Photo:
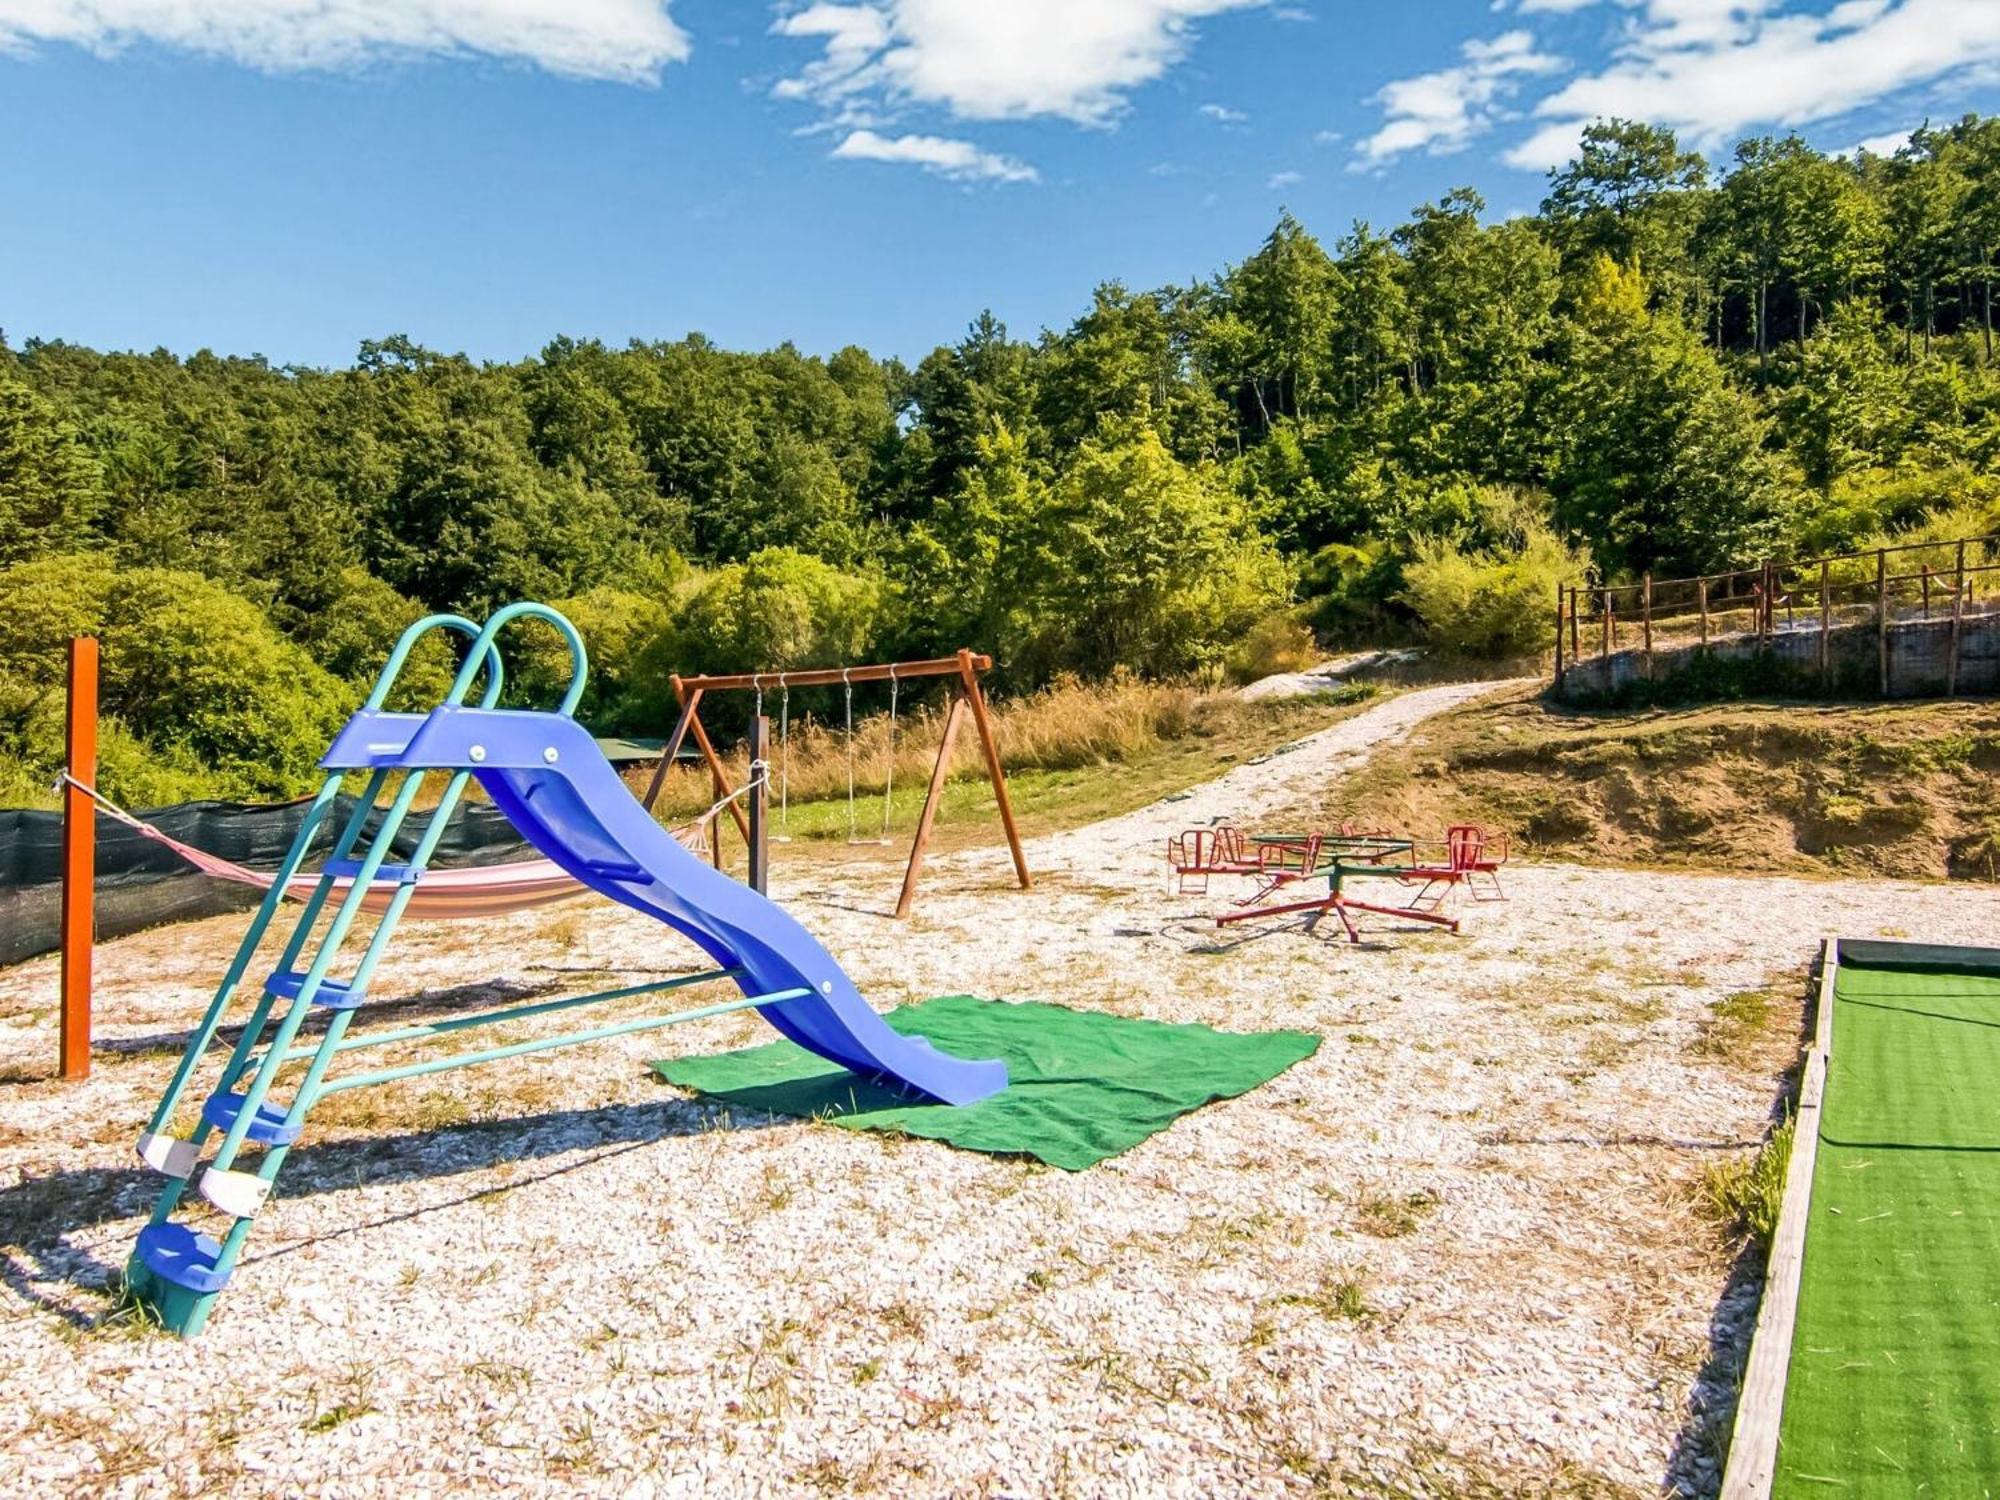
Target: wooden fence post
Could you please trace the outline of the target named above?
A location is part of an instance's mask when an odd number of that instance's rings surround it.
[[[1600,590],[1602,606],[1601,659],[1605,693],[1609,694],[1613,687],[1610,662],[1612,644],[1613,620],[1610,588],[1606,586]]]
[[[1947,658],[1946,691],[1947,697],[1955,697],[1959,661],[1965,589],[1965,542],[1961,539],[1957,545],[1954,584],[1954,595]]]
[[[1886,549],[1877,549],[1877,582],[1879,685],[1880,696],[1887,699],[1890,689],[1889,621],[1886,564]]]
[[[1567,590],[1565,585],[1559,583],[1555,627],[1554,688],[1560,694],[1562,682],[1565,620],[1564,615]]]
[[[1927,622],[1931,619],[1931,570],[1927,562],[1920,565],[1920,573],[1922,597],[1922,619]]]
[[[1571,590],[1570,607],[1570,656],[1573,664],[1580,659],[1579,625],[1578,616],[1578,597],[1581,590],[1573,586]]]
[[[1819,666],[1822,690],[1826,691],[1830,685],[1830,564],[1823,558],[1820,565],[1819,600],[1820,610]]]
[[[97,640],[80,636],[69,643],[66,763],[68,780],[64,784],[63,879],[61,902],[61,1003],[59,1076],[66,1081],[87,1079],[91,1060],[92,967],[94,935],[95,805],[81,787],[96,784],[99,647]]]
[[[1708,579],[1704,577],[1697,580],[1697,590],[1699,615],[1700,643],[1704,648],[1708,645],[1709,635]]]
[[[1650,681],[1653,674],[1652,636],[1652,575],[1648,572],[1643,575],[1642,592],[1642,638],[1644,673]]]

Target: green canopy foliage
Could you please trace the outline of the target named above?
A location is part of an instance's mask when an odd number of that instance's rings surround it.
[[[517,363],[481,363],[393,336],[364,343],[349,369],[274,368],[257,358],[0,346],[0,686],[17,754],[48,762],[47,692],[68,632],[105,633],[122,746],[166,777],[212,771],[233,787],[290,787],[408,622],[431,610],[477,614],[516,596],[557,600],[583,624],[596,658],[584,716],[606,730],[661,733],[671,709],[668,674],[992,651],[1011,686],[1062,673],[1173,673],[1296,653],[1301,618],[1332,639],[1423,637],[1464,652],[1530,649],[1546,629],[1556,572],[1672,576],[1992,516],[2000,459],[1992,294],[2000,248],[2000,121],[1971,116],[1920,130],[1892,157],[1826,157],[1795,137],[1749,139],[1715,164],[1644,122],[1599,121],[1550,181],[1539,214],[1495,221],[1476,193],[1454,190],[1393,226],[1354,225],[1328,239],[1286,213],[1238,265],[1164,289],[1102,283],[1070,325],[1020,338],[990,312],[910,366],[864,352],[726,351],[700,335],[619,347],[561,336]],[[524,631],[514,692],[539,701],[559,693],[568,668],[557,647]],[[440,641],[413,662],[407,701],[434,695],[453,659]]]

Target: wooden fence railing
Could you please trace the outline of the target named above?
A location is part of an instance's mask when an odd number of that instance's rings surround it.
[[[1655,652],[1751,639],[1768,643],[1775,635],[1815,630],[1819,673],[1827,681],[1832,673],[1831,642],[1835,627],[1873,622],[1877,625],[1880,691],[1890,694],[1890,626],[1910,620],[1950,621],[1944,674],[1947,696],[1957,692],[1960,638],[1966,618],[2000,613],[2000,535],[1941,542],[1908,544],[1798,561],[1767,560],[1751,568],[1690,578],[1658,580],[1648,575],[1630,584],[1577,583],[1558,586],[1555,681],[1593,655],[1607,663],[1616,652],[1638,650],[1644,675],[1651,677]]]

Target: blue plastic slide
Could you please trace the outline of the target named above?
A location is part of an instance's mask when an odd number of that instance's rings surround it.
[[[403,632],[371,693],[321,762],[327,774],[138,1143],[139,1158],[166,1179],[126,1267],[127,1289],[183,1338],[200,1333],[317,1099],[327,1094],[647,1031],[752,1008],[799,1045],[854,1072],[955,1105],[973,1103],[1008,1086],[1004,1062],[962,1060],[893,1030],[865,1003],[833,959],[798,923],[767,898],[696,859],[640,806],[572,715],[584,692],[588,655],[574,625],[546,606],[524,602],[503,607],[482,626],[455,614],[426,617]],[[603,992],[462,1014],[352,1037],[346,1033],[469,780],[476,778],[526,839],[583,885],[666,922],[719,961],[721,968]],[[700,1007],[329,1077],[334,1061],[352,1052],[725,979],[734,981],[742,995]],[[216,1039],[310,848],[350,775],[365,771],[367,785],[337,833],[273,970],[256,988],[212,1093],[190,1094],[203,1056]],[[496,636],[509,621],[539,618],[562,635],[572,655],[572,679],[555,713],[497,709],[505,672]],[[388,713],[383,706],[417,642],[439,628],[467,635],[473,642],[444,703],[427,714]],[[431,770],[451,772],[405,863],[386,860]],[[365,949],[340,978],[333,973],[368,896],[386,891]],[[219,1239],[175,1217],[191,1189],[232,1221]],[[273,1097],[281,1072],[304,1063],[287,1105]],[[314,1012],[325,1022],[308,1042],[300,1029]],[[195,1100],[197,1117],[184,1135],[174,1132]],[[466,700],[482,675],[486,685],[475,707]],[[368,813],[389,797],[370,835]]]
[[[1005,1063],[958,1059],[892,1029],[875,1013],[829,953],[791,916],[765,896],[701,861],[659,825],[631,794],[584,728],[566,714],[445,705],[424,716],[364,710],[355,715],[321,763],[327,770],[469,769],[525,839],[582,883],[613,899],[654,916],[691,939],[721,964],[741,971],[737,982],[746,995],[808,989],[805,997],[759,1007],[760,1014],[792,1041],[852,1071],[903,1085],[954,1105],[974,1102],[1007,1087]]]

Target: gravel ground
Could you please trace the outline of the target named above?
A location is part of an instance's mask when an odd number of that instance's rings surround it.
[[[1754,1311],[1755,1275],[1692,1207],[1702,1169],[1761,1138],[1793,1055],[1806,967],[1822,932],[1973,941],[1992,932],[1996,899],[1985,887],[1689,876],[1532,864],[1508,871],[1509,903],[1467,905],[1462,937],[1372,921],[1360,946],[1294,925],[1218,933],[1209,918],[1229,897],[1165,894],[1163,837],[1221,814],[1270,819],[1319,800],[1341,771],[1485,689],[1455,685],[1404,694],[1177,800],[1031,845],[1036,891],[1010,890],[1005,859],[986,851],[935,860],[915,919],[887,921],[896,877],[885,861],[780,849],[778,894],[839,953],[878,1006],[959,990],[1240,1028],[1307,1026],[1326,1038],[1319,1054],[1248,1097],[1202,1110],[1125,1156],[1078,1175],[812,1123],[731,1117],[650,1080],[645,1059],[764,1040],[754,1015],[342,1097],[317,1114],[204,1337],[185,1344],[100,1318],[151,1195],[130,1147],[242,923],[233,917],[146,934],[100,952],[98,1071],[86,1086],[43,1083],[53,1046],[54,965],[36,960],[0,977],[0,1491],[12,1494],[881,1494],[1141,1495],[1713,1493],[1719,1414]],[[693,965],[689,948],[623,908],[580,903],[481,926],[410,926],[375,989],[421,996],[399,1016]],[[1774,1025],[1739,1038],[1710,1008],[1731,993],[1770,986]]]

